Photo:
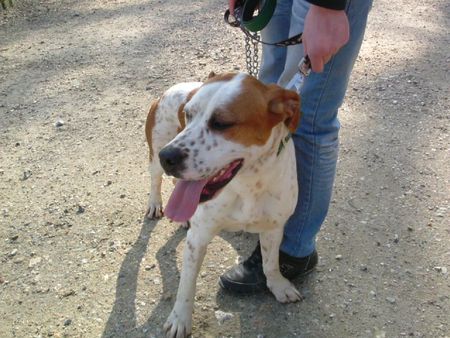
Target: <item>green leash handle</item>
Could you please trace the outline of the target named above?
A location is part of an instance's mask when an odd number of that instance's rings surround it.
[[[233,17],[234,16],[235,20],[230,22],[230,13],[229,8],[225,13],[224,18],[225,22],[229,24],[234,27],[240,27],[242,24],[248,31],[255,32],[261,31],[268,23],[273,15],[277,2],[276,0],[266,0],[263,2],[260,0],[247,0],[243,2],[237,2]],[[253,16],[257,9],[259,9],[259,15]]]

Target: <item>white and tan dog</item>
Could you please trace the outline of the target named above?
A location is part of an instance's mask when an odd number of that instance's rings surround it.
[[[263,267],[269,288],[279,302],[294,302],[301,299],[301,295],[291,283],[281,275],[279,268],[279,247],[282,239],[284,224],[293,212],[297,201],[296,165],[293,143],[289,136],[296,129],[300,116],[300,100],[298,94],[275,85],[264,85],[253,77],[243,74],[227,74],[210,77],[205,83],[188,83],[176,85],[167,91],[160,100],[153,102],[147,119],[146,133],[150,148],[151,190],[148,213],[148,217],[154,218],[162,216],[162,206],[160,193],[163,170],[178,179],[165,211],[166,216],[177,222],[190,221],[184,252],[180,283],[175,304],[164,326],[168,337],[186,337],[191,331],[196,279],[209,242],[220,230],[237,231],[242,230],[259,233],[263,260]],[[159,159],[153,155],[159,153]]]

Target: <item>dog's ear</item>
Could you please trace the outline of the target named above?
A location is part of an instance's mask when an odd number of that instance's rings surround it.
[[[291,132],[295,132],[299,123],[301,115],[300,110],[300,96],[294,91],[284,89],[276,85],[269,85],[269,99],[268,108],[269,112],[275,115],[278,121],[283,121]]]

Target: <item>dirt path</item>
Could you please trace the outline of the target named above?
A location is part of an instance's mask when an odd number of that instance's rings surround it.
[[[149,101],[175,82],[203,79],[210,71],[242,70],[244,66],[242,36],[223,25],[222,16],[226,1],[141,1],[82,1],[18,1],[13,9],[0,16],[0,337],[161,337],[161,327],[172,306],[178,282],[180,258],[185,232],[169,221],[149,222],[143,220],[149,184],[143,126]],[[211,246],[200,274],[194,318],[194,337],[450,337],[450,312],[449,134],[449,1],[396,1],[378,0],[375,4],[364,43],[341,114],[341,153],[332,208],[318,242],[321,266],[299,287],[307,299],[300,304],[280,305],[268,294],[238,298],[224,293],[217,286],[217,277],[241,255],[245,257],[254,245],[255,237],[244,234],[222,234]],[[220,325],[214,314],[219,310],[232,315]],[[172,185],[166,182],[165,198]]]

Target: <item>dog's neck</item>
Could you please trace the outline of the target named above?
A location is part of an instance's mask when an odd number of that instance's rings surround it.
[[[277,170],[277,169],[287,156],[291,156],[289,153],[289,144],[291,141],[291,134],[287,127],[282,123],[280,123],[272,129],[272,133],[271,136],[267,142],[263,147],[264,148],[263,155],[259,157],[244,170],[243,170],[242,174],[247,175],[254,175],[255,171],[259,171],[259,170],[271,172]]]

